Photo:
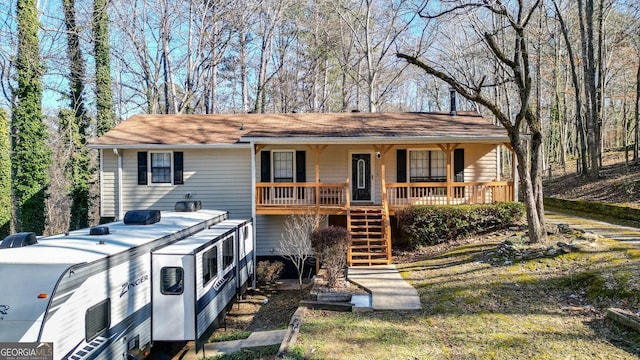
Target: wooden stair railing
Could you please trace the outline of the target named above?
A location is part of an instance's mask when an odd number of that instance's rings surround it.
[[[383,209],[379,207],[359,207],[357,208],[350,208],[347,215],[347,224],[349,232],[351,236],[351,244],[348,250],[348,262],[349,266],[365,266],[391,264],[391,256],[390,241],[388,241],[389,233],[387,217]]]

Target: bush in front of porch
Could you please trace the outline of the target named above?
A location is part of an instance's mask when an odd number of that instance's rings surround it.
[[[476,234],[503,228],[522,220],[525,210],[523,203],[507,202],[493,204],[477,205],[420,206],[413,206],[397,211],[398,226],[400,230],[406,234],[410,246],[415,248],[445,243]]]

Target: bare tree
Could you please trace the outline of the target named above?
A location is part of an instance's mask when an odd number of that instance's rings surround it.
[[[290,260],[295,266],[298,273],[298,279],[301,292],[303,285],[303,281],[304,267],[308,259],[313,256],[313,249],[311,245],[310,235],[317,227],[320,222],[324,221],[324,217],[316,214],[306,214],[302,215],[289,215],[285,221],[284,232],[281,236],[278,251],[280,255]]]
[[[486,76],[482,75],[475,78],[462,70],[455,74],[441,64],[420,60],[417,56],[399,52],[397,56],[444,81],[466,98],[482,105],[490,111],[507,131],[510,140],[510,144],[518,159],[518,170],[525,200],[530,242],[541,242],[545,237],[541,168],[541,153],[542,137],[540,121],[531,110],[532,80],[528,38],[526,30],[534,12],[539,6],[539,0],[527,7],[523,4],[505,4],[499,0],[491,2],[481,3],[465,1],[455,3],[459,4],[436,14],[425,13],[420,15],[428,19],[437,19],[448,16],[453,16],[458,18],[462,15],[475,16],[475,12],[484,12],[504,18],[508,26],[504,28],[480,30],[477,26],[472,29],[493,59],[508,75],[502,86],[514,85],[518,95],[518,108],[514,119],[509,118],[506,111],[482,92],[487,87],[494,87],[501,84],[485,84]],[[495,41],[495,34],[508,30],[513,39],[512,47],[502,47]],[[528,140],[523,139],[522,131],[525,127],[529,131]]]

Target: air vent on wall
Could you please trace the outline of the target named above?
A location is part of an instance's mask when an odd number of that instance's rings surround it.
[[[194,212],[199,210],[202,208],[201,201],[195,200],[187,200],[183,201],[177,201],[174,208],[176,212]]]

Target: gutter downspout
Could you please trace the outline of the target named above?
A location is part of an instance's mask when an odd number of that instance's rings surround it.
[[[250,142],[251,162],[251,201],[252,207],[251,214],[253,221],[254,226],[253,237],[253,261],[254,267],[252,283],[252,288],[255,289],[257,288],[256,280],[257,254],[257,240],[256,242],[258,228],[257,224],[256,211],[256,160],[255,145],[253,141]]]
[[[117,213],[116,220],[122,219],[123,205],[123,195],[122,184],[123,162],[122,155],[117,148],[113,149],[114,154],[118,157],[117,180],[117,192],[118,196]]]

